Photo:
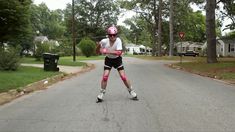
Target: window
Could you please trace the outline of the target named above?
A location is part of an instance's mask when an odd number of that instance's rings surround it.
[[[235,44],[229,44],[228,51],[231,52],[235,52]]]
[[[231,44],[231,52],[235,52],[235,44]]]

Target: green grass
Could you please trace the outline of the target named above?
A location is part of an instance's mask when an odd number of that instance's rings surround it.
[[[5,92],[12,89],[18,89],[16,88],[22,87],[34,82],[45,79],[45,78],[60,74],[62,73],[58,72],[47,72],[42,69],[43,68],[29,67],[25,67],[21,66],[17,71],[0,71],[0,92]]]
[[[83,66],[87,64],[83,62],[80,61],[93,60],[99,60],[104,59],[104,56],[90,56],[92,57],[78,56],[77,55],[76,60],[77,61],[73,62],[73,57],[71,56],[69,57],[60,57],[58,63],[58,65],[73,66]],[[42,64],[44,63],[43,60],[39,61],[36,61],[35,58],[25,57],[21,59],[21,63],[34,64]]]
[[[142,59],[155,60],[164,60],[179,61],[180,63],[180,57],[178,56],[170,56],[172,57],[168,56],[162,56],[160,57],[156,56],[152,56],[138,55],[137,55],[132,56],[138,58]],[[204,61],[207,59],[204,57],[190,57],[186,56],[188,57],[182,57],[182,61]]]
[[[43,68],[29,67],[25,67],[21,66],[18,70],[14,71],[0,71],[0,93],[3,92],[5,92],[12,89],[16,89],[20,87],[23,87],[29,84],[58,74],[62,74],[59,72],[47,72],[42,69]],[[73,66],[85,66],[86,64],[85,62],[81,62],[81,61],[90,60],[97,60],[104,59],[104,56],[97,56],[87,57],[89,58],[82,56],[77,56],[75,62],[73,62],[73,58],[72,56],[70,57],[60,57],[59,60],[58,65]],[[42,64],[44,63],[42,59],[41,61],[36,61],[35,58],[25,57],[21,59],[21,63],[34,64]]]
[[[218,63],[210,63],[210,64],[206,62],[207,58],[205,57],[185,57],[187,56],[182,57],[183,62],[181,64],[180,61],[180,57],[178,56],[171,56],[173,57],[165,56],[160,57],[146,56],[133,56],[135,57],[143,59],[154,60],[170,60],[177,61],[177,62],[173,64],[183,68],[184,69],[190,72],[198,74],[205,76],[211,77],[215,77],[219,79],[228,80],[233,83],[235,83],[235,58],[230,57],[218,58]]]

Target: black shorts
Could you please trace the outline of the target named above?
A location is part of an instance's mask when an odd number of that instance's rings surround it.
[[[122,57],[120,56],[116,58],[111,58],[105,57],[104,68],[104,70],[111,70],[112,68],[113,67],[118,70],[124,70],[124,67],[122,63]]]

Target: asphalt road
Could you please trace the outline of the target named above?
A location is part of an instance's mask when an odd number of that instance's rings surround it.
[[[104,102],[97,104],[95,101],[100,88],[100,83],[103,67],[103,61],[93,61],[96,65],[95,69],[89,72],[53,85],[49,89],[33,93],[20,98],[10,103],[0,106],[0,132],[84,132],[88,131],[93,132],[163,132],[180,131],[187,132],[191,131],[200,132],[209,131],[213,132],[230,131],[235,131],[235,86],[228,85],[222,82],[181,71],[168,68],[162,64],[170,62],[156,61],[148,61],[132,58],[124,58],[126,72],[140,100],[136,101],[130,100],[130,97],[124,85],[115,70],[112,70]]]

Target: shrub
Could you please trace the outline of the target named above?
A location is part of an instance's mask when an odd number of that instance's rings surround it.
[[[36,48],[34,56],[36,59],[36,61],[40,61],[42,58],[43,53],[48,52],[49,52],[49,45],[46,43],[44,43],[36,42]]]
[[[79,47],[84,55],[87,57],[89,57],[96,54],[95,53],[96,46],[95,42],[90,39],[86,37],[82,39],[79,44]]]
[[[17,70],[18,66],[19,68],[20,62],[20,49],[18,46],[17,48],[13,47],[8,47],[6,48],[0,48],[0,70]]]

